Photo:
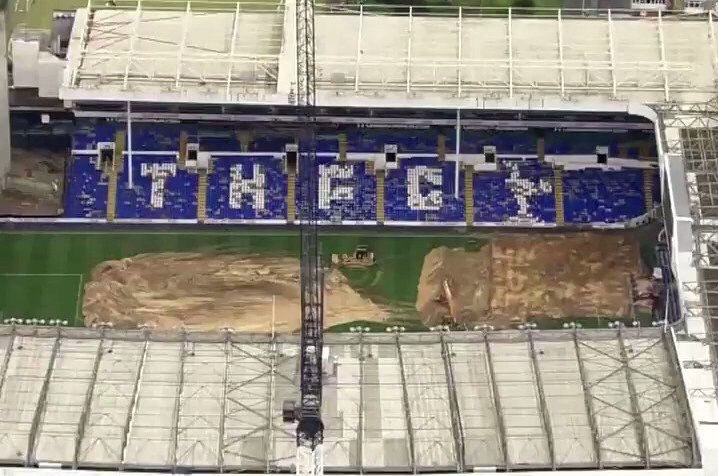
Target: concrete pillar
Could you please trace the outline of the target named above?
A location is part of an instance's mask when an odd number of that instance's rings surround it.
[[[10,168],[11,150],[8,93],[7,62],[7,43],[1,40],[0,45],[0,190],[4,189]],[[0,38],[7,39],[4,12],[0,11]]]

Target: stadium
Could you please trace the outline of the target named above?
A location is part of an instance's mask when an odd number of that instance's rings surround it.
[[[718,373],[715,334],[718,250],[718,47],[713,6],[707,2],[632,1],[625,5],[535,3],[361,2],[170,0],[11,0],[4,6],[0,114],[0,475],[137,473],[456,474],[492,472],[696,476],[718,474]]]

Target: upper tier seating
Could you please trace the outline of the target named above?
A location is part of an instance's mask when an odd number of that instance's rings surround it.
[[[552,166],[533,160],[506,160],[501,163],[498,171],[475,173],[473,178],[474,196],[474,220],[478,222],[514,222],[518,221],[535,223],[548,222],[554,222],[556,218],[555,202],[552,179]]]
[[[164,156],[137,154],[133,154],[133,187],[129,189],[128,158],[125,156],[123,168],[118,175],[117,205],[116,214],[117,218],[185,219],[194,219],[197,215],[197,174],[178,168],[175,154]]]
[[[317,156],[319,165],[318,170],[319,174],[317,212],[319,220],[335,222],[339,220],[356,221],[376,220],[376,176],[368,174],[365,162],[340,161],[331,156]],[[303,203],[303,192],[301,176],[297,183],[297,204]]]
[[[133,162],[133,188],[129,189],[128,158],[126,152],[119,172],[115,212],[116,218],[173,219],[197,219],[198,172],[184,167],[178,157],[181,132],[187,134],[187,143],[200,143],[200,151],[211,153],[211,167],[207,174],[206,215],[208,219],[263,219],[284,220],[287,215],[287,176],[281,150],[295,138],[281,133],[246,138],[248,150],[267,149],[273,153],[240,154],[240,134],[230,127],[210,127],[179,124],[134,124],[132,130]],[[459,172],[458,198],[455,193],[455,163],[450,160],[442,161],[437,158],[438,132],[426,129],[403,131],[367,128],[347,132],[348,152],[382,153],[384,144],[396,143],[400,152],[417,151],[414,157],[402,157],[385,171],[384,214],[385,222],[464,222],[464,166]],[[534,158],[521,158],[535,149],[535,137],[525,131],[467,131],[462,137],[462,153],[481,153],[484,145],[495,145],[500,155],[497,171],[478,171],[470,178],[473,188],[474,221],[478,223],[552,223],[556,221],[555,182],[551,165]],[[608,170],[588,168],[562,171],[564,222],[569,223],[620,223],[646,212],[645,193],[650,185],[644,184],[643,169]],[[364,160],[340,160],[333,154],[319,153],[318,218],[323,221],[373,221],[377,219],[376,175]],[[107,211],[108,178],[96,165],[95,151],[99,142],[113,142],[120,123],[102,122],[94,124],[80,124],[73,135],[73,149],[77,151],[68,167],[65,213],[68,217],[103,218]],[[603,141],[613,147],[620,141],[610,134],[592,133],[556,133],[548,131],[546,135],[547,148],[565,153],[592,153],[596,146],[566,145],[558,137],[575,138],[590,144]],[[316,138],[321,150],[339,150],[337,134],[326,132]],[[297,176],[295,209],[303,202],[302,178]],[[653,202],[660,202],[660,184],[657,172],[653,178]],[[447,154],[453,147],[453,135],[446,134]],[[635,142],[635,134],[626,136]]]
[[[230,156],[213,156],[212,172],[208,174],[207,203],[207,217],[214,219],[285,219],[287,211],[286,201],[287,189],[287,177],[284,171],[284,160],[279,156]]]
[[[564,214],[566,223],[619,223],[640,215],[646,212],[643,191],[643,171],[639,169],[605,170],[588,168],[579,170],[568,170],[563,172]]]
[[[460,170],[458,199],[455,195],[455,163],[424,157],[413,157],[398,160],[398,168],[387,170],[385,185],[385,216],[387,221],[459,222],[464,220],[464,172]]]
[[[64,216],[71,218],[105,218],[107,205],[107,191],[108,185],[107,178],[97,167],[97,155],[79,155],[71,157],[67,169],[67,174],[64,195]]]

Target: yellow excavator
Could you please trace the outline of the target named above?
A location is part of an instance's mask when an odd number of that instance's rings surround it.
[[[359,268],[362,267],[369,267],[375,265],[375,256],[373,252],[369,250],[368,246],[364,245],[358,245],[352,254],[332,254],[332,263],[339,266]]]

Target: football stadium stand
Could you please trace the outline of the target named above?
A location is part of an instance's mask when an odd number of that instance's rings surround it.
[[[623,225],[650,212],[661,201],[656,167],[650,161],[638,160],[638,149],[624,149],[614,133],[549,133],[544,140],[543,157],[539,157],[535,135],[524,131],[469,131],[462,138],[460,162],[451,154],[456,141],[431,130],[354,129],[345,134],[324,134],[319,137],[320,182],[317,206],[324,223],[449,224],[487,225],[508,224],[547,226],[568,224]],[[302,200],[300,186],[294,194],[293,178],[288,175],[284,149],[295,138],[255,132],[251,138],[225,129],[159,124],[135,125],[131,145],[118,123],[81,124],[74,135],[72,160],[68,169],[65,217],[79,219],[226,221],[243,220],[282,223],[294,221],[293,210]],[[606,165],[596,164],[596,144],[602,144],[611,158]],[[486,159],[486,147],[496,148],[496,163]],[[112,150],[104,162],[100,157],[103,146]],[[387,145],[397,146],[393,158],[385,153]],[[624,157],[614,159],[620,148]],[[189,159],[188,150],[196,151]]]

